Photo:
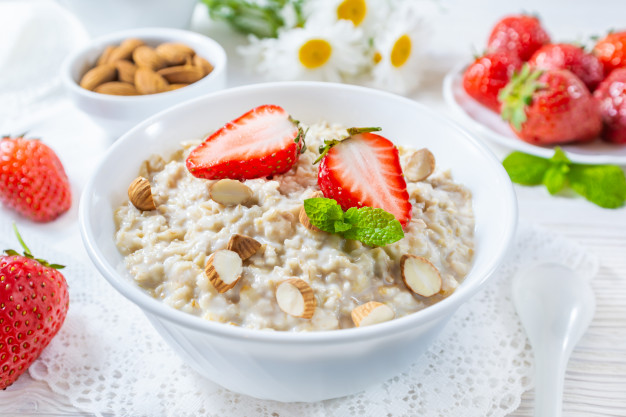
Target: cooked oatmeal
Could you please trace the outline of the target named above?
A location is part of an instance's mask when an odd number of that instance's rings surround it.
[[[317,181],[316,151],[324,138],[342,136],[346,130],[334,125],[319,124],[310,126],[306,136],[307,150],[288,173],[269,179],[256,179],[243,181],[252,191],[252,197],[245,205],[223,206],[210,199],[209,187],[217,181],[196,178],[189,173],[185,165],[185,157],[201,141],[183,142],[181,151],[167,157],[153,156],[141,166],[140,174],[150,181],[157,210],[141,212],[128,202],[116,210],[116,245],[124,256],[125,265],[137,284],[154,297],[173,307],[205,319],[256,329],[292,331],[326,330],[354,327],[350,311],[369,300],[387,304],[400,317],[425,308],[452,293],[468,272],[472,263],[474,218],[470,191],[453,181],[449,172],[438,169],[424,181],[413,181],[407,176],[407,189],[414,209],[403,239],[383,247],[370,247],[358,241],[346,240],[337,235],[308,230],[297,220],[303,201],[319,189]],[[235,233],[252,237],[262,244],[261,250],[243,262],[242,277],[233,289],[220,295],[203,272],[208,258],[216,250],[225,248],[230,237]],[[401,276],[400,259],[405,253],[425,257],[439,270],[442,280],[441,293],[428,298],[414,294],[406,288]],[[285,313],[277,306],[275,290],[278,283],[295,276],[309,283],[318,302],[312,319],[296,318]],[[400,160],[404,171],[408,170],[416,150],[399,147]]]

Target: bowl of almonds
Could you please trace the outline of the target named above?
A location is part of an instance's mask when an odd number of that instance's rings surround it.
[[[226,53],[216,41],[201,34],[183,30],[164,28],[144,28],[117,32],[98,38],[66,59],[62,74],[65,87],[77,106],[91,117],[111,136],[117,137],[142,120],[177,103],[222,89],[226,84]]]

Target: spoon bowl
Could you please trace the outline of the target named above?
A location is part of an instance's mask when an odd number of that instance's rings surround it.
[[[561,417],[564,376],[568,360],[574,348],[590,324],[595,311],[595,296],[587,279],[566,266],[554,263],[542,263],[520,271],[513,280],[513,298],[514,304],[534,351],[535,361],[535,417]]]

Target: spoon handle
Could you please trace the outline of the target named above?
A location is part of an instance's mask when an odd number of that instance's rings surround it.
[[[536,349],[535,354],[535,417],[561,417],[562,411],[562,402],[565,370],[569,355],[564,352],[561,346],[550,343],[545,343],[541,349]]]

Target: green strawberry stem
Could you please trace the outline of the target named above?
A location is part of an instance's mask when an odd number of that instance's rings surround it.
[[[33,259],[35,260],[44,266],[49,267],[55,269],[62,269],[66,267],[58,264],[51,264],[47,261],[43,259],[35,258],[32,254],[29,248],[25,243],[21,236],[15,223],[13,223],[13,229],[18,240],[24,251],[23,256],[29,259]],[[16,251],[12,249],[7,249],[3,251],[8,255],[12,256],[21,255]]]
[[[383,129],[380,127],[352,127],[347,129],[348,136],[338,139],[324,140],[324,144],[319,147],[319,152],[320,154],[313,164],[317,164],[320,160],[324,158],[330,149],[337,144],[355,135],[362,133],[367,133],[371,132],[380,131]]]
[[[545,86],[536,80],[542,75],[542,70],[532,70],[528,63],[524,65],[519,73],[515,73],[507,85],[499,92],[498,99],[502,104],[501,118],[511,123],[516,130],[520,131],[523,123],[527,120],[526,111],[526,107],[532,104],[533,94],[537,91]]]

